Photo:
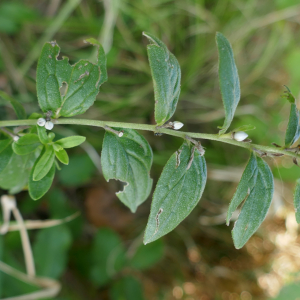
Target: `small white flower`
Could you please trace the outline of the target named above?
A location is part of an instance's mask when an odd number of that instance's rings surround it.
[[[45,126],[46,122],[47,121],[43,118],[39,118],[37,121],[37,124],[42,127]]]
[[[48,130],[52,130],[54,126],[54,125],[51,121],[47,121],[45,124],[45,128]]]
[[[19,136],[15,135],[13,138],[13,139],[16,143],[19,139]]]
[[[173,129],[177,130],[181,129],[184,125],[184,124],[178,121],[174,121],[173,124]]]
[[[233,139],[235,139],[237,141],[244,141],[248,136],[248,134],[242,131],[237,131],[239,132],[234,132],[233,135]]]

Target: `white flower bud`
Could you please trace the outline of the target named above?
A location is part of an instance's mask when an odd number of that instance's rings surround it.
[[[181,129],[184,125],[184,124],[178,121],[174,121],[173,124],[173,129],[177,130]]]
[[[233,139],[235,139],[237,141],[244,141],[248,136],[248,134],[242,131],[237,131],[239,132],[234,132],[233,135]]]
[[[45,126],[46,120],[44,118],[40,118],[37,120],[37,124],[42,127]]]
[[[16,143],[19,139],[19,136],[15,135],[13,138],[13,139]]]
[[[51,121],[47,121],[45,124],[45,128],[48,130],[52,130],[54,126],[54,125]]]
[[[122,137],[123,136],[123,132],[121,130],[118,134],[119,137]]]

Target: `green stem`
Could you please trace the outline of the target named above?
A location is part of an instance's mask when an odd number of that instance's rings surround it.
[[[291,157],[300,158],[297,154],[292,152],[288,151],[272,146],[266,146],[249,143],[241,142],[232,139],[227,137],[221,136],[217,134],[213,134],[197,133],[189,132],[177,131],[170,129],[161,128],[157,129],[156,125],[152,125],[133,123],[116,122],[108,121],[104,121],[81,119],[74,119],[68,118],[64,119],[52,120],[54,124],[67,125],[82,125],[100,127],[104,128],[106,126],[112,127],[127,128],[132,129],[149,131],[162,133],[173,136],[179,137],[185,139],[186,135],[193,138],[212,140],[221,142],[237,146],[251,150],[256,149],[265,152],[270,153],[274,153],[283,154]],[[0,127],[18,126],[27,125],[36,125],[38,120],[9,120],[7,121],[0,121]]]

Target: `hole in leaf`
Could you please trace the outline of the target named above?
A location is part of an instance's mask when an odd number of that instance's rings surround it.
[[[66,82],[63,82],[61,87],[60,88],[60,93],[62,97],[64,97],[67,91],[68,85]]]

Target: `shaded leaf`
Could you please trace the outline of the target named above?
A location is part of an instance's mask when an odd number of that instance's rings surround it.
[[[32,152],[33,152],[41,145],[39,137],[35,134],[30,133],[20,137],[18,141],[14,142],[13,141],[12,147],[14,152],[19,155],[26,155]]]
[[[116,179],[127,183],[123,190],[117,193],[118,198],[133,212],[135,212],[138,206],[146,200],[150,193],[152,186],[152,180],[149,173],[151,168],[153,156],[151,148],[146,139],[141,135],[132,129],[121,129],[124,133],[122,137],[119,137],[113,133],[106,131],[104,139],[101,160],[104,178],[108,181],[111,179]]]
[[[294,193],[294,203],[296,219],[297,223],[300,223],[300,180],[299,178],[296,182],[296,185]]]
[[[225,111],[225,120],[223,126],[219,128],[221,129],[218,134],[222,134],[226,132],[230,125],[234,116],[235,111],[240,99],[240,85],[238,73],[234,59],[233,51],[229,42],[226,38],[222,33],[217,32],[216,36],[216,40],[218,49],[219,57],[219,80],[221,93]]]
[[[100,68],[104,70],[102,57],[104,54],[98,45],[99,52],[98,57],[102,60],[96,65],[86,60],[81,60],[72,66],[68,63],[68,58],[65,57],[61,60],[57,60],[60,50],[59,46],[54,42],[44,44],[39,60],[37,70],[37,93],[40,107],[44,113],[51,109],[55,114],[56,118],[60,116],[69,117],[84,113],[94,102],[99,90],[101,78],[100,73]],[[67,85],[66,90],[64,95],[61,95],[60,90],[64,83]]]
[[[55,154],[58,160],[62,163],[66,165],[70,164],[69,163],[69,158],[67,152],[63,149],[62,149],[58,151],[55,151]]]
[[[154,241],[173,230],[177,225],[187,217],[198,203],[202,195],[206,183],[207,175],[206,165],[204,157],[200,155],[199,151],[192,146],[184,142],[180,149],[172,155],[163,170],[154,192],[151,206],[151,210],[146,229],[144,239],[144,244]],[[194,156],[192,161],[191,156]]]
[[[54,178],[55,172],[55,165],[53,162],[52,166],[49,171],[42,179],[38,181],[34,181],[33,178],[33,174],[35,167],[36,166],[33,167],[29,176],[28,188],[30,197],[34,200],[38,200],[39,199],[46,194],[46,193],[50,188],[52,184]],[[35,165],[36,165],[38,161],[36,161]]]
[[[246,198],[255,185],[256,183],[258,170],[257,166],[257,162],[255,154],[252,151],[250,158],[242,176],[236,191],[231,201],[229,206],[227,216],[226,223],[228,226],[233,213],[238,207]]]
[[[4,140],[0,140],[0,173],[4,170],[10,161],[11,158],[13,154],[12,146],[11,148],[12,139],[6,139]]]
[[[0,97],[4,99],[5,100],[10,102],[15,112],[18,119],[26,119],[26,113],[24,108],[21,103],[14,99],[8,95],[3,91],[0,90]]]
[[[126,276],[114,282],[111,287],[110,292],[110,299],[113,300],[144,300],[142,285],[141,284],[138,280],[131,276]]]
[[[155,97],[155,120],[158,125],[162,125],[172,117],[176,109],[180,93],[180,88],[181,72],[179,64],[175,56],[171,53],[163,42],[149,33],[143,32],[143,35],[147,37],[151,43],[147,47],[148,56],[152,75]]]
[[[45,149],[46,150],[42,152],[35,166],[33,174],[33,179],[34,181],[38,181],[40,180],[47,175],[51,168],[54,162],[55,154],[54,155],[54,150],[52,146],[46,146]]]
[[[274,189],[274,184],[272,172],[266,162],[261,158],[257,156],[257,167],[258,169],[256,182],[254,186],[251,190],[242,208],[239,216],[236,222],[232,231],[232,235],[234,244],[237,249],[242,248],[249,239],[257,230],[265,218],[266,216],[272,200]]]
[[[54,143],[64,148],[70,148],[75,147],[83,143],[86,139],[86,137],[82,136],[69,136],[71,137],[62,138]]]

